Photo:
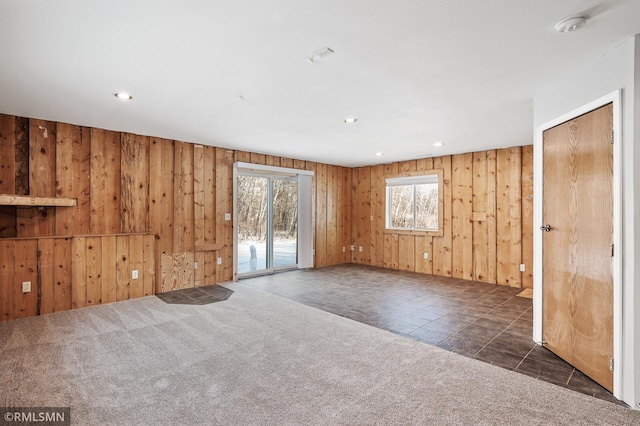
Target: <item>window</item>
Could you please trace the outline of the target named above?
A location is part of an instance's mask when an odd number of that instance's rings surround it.
[[[402,231],[424,231],[435,235],[441,233],[442,227],[442,171],[431,171],[421,175],[392,178],[386,179],[386,229]]]

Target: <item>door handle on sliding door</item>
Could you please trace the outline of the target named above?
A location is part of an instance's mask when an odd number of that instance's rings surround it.
[[[546,232],[550,232],[551,228],[551,227],[548,223],[547,225],[542,226],[541,225],[540,230],[542,230]]]

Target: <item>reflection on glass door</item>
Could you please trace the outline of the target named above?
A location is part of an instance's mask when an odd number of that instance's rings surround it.
[[[292,178],[275,178],[273,181],[273,269],[280,269],[297,265],[297,227],[298,223],[297,208],[298,203],[297,194],[297,181]]]
[[[285,269],[297,266],[297,239],[298,235],[297,198],[297,182],[296,178],[250,175],[238,175],[237,180],[237,258],[238,262],[237,271],[239,275],[247,275],[265,273],[280,269]]]

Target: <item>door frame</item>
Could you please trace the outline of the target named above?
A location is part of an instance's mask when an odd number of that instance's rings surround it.
[[[233,225],[233,274],[232,278],[234,282],[238,281],[238,276],[237,229],[238,225],[237,178],[241,171],[265,175],[295,177],[298,182],[298,210],[297,265],[290,269],[303,269],[313,267],[314,241],[313,203],[312,188],[312,179],[315,173],[313,171],[240,162],[234,162],[232,171],[233,187],[233,211],[232,215]],[[243,274],[244,279],[250,276]]]
[[[615,365],[613,373],[613,393],[616,398],[622,399],[622,381],[624,369],[622,351],[622,322],[623,318],[622,305],[622,255],[623,251],[622,240],[623,231],[622,210],[622,103],[622,90],[617,90],[545,123],[536,128],[534,143],[534,221],[533,226],[534,256],[533,269],[534,273],[533,300],[533,341],[539,345],[543,345],[543,294],[544,290],[543,275],[543,249],[542,232],[540,228],[543,224],[543,137],[544,131],[611,103],[613,104],[613,129],[614,133],[613,160],[613,242],[614,246],[613,267],[613,354]]]

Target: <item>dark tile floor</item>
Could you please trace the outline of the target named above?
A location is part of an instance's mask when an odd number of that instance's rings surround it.
[[[380,328],[469,357],[474,358],[602,399],[622,404],[609,392],[548,350],[532,342],[532,300],[516,296],[520,289],[450,278],[425,275],[357,265],[341,265],[321,269],[289,272],[243,280],[241,283],[262,289],[310,306]]]
[[[202,305],[213,303],[226,300],[232,295],[233,291],[224,287],[216,285],[207,286],[177,290],[157,294],[156,296],[166,303],[175,304]]]

